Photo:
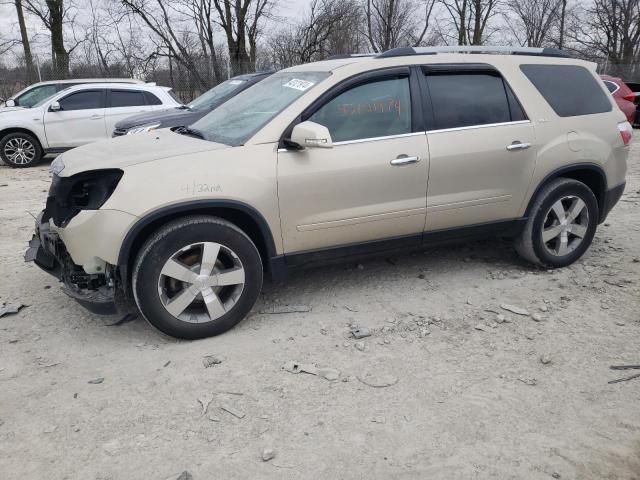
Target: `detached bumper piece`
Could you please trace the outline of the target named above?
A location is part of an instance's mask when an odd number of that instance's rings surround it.
[[[93,313],[104,315],[109,315],[117,313],[114,300],[114,289],[109,280],[106,273],[96,274],[88,274],[79,266],[74,263],[57,233],[51,231],[48,223],[42,222],[43,212],[38,218],[34,235],[24,256],[26,262],[34,262],[38,267],[55,277],[64,284],[63,291]]]

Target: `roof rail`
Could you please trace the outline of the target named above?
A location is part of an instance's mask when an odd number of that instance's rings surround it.
[[[572,56],[565,51],[559,49],[553,48],[519,47],[503,46],[439,46],[437,47],[400,47],[389,50],[377,55],[377,58],[382,58],[415,55],[427,55],[449,53],[495,54],[512,55],[521,55],[572,58]]]
[[[351,58],[368,57],[372,57],[379,56],[379,54],[373,53],[357,53],[353,54],[337,54],[329,56],[327,59],[328,60],[344,59]]]

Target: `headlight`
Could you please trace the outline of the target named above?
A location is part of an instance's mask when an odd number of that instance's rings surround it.
[[[160,123],[153,123],[155,124],[150,124],[134,127],[128,130],[126,134],[128,135],[142,133],[148,132],[157,128],[162,124]]]
[[[52,218],[57,226],[63,227],[76,215],[83,210],[97,210],[107,201],[117,186],[123,174],[123,170],[113,169],[106,169],[84,172],[68,177],[61,177],[54,175],[47,202],[44,221],[48,221],[48,218]]]
[[[58,175],[64,170],[65,166],[64,162],[62,158],[62,155],[60,155],[54,159],[50,166],[50,172],[54,175]]]

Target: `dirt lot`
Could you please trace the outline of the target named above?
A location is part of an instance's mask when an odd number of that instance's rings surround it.
[[[634,145],[626,194],[600,230],[588,255],[570,268],[548,272],[521,263],[507,242],[489,241],[295,273],[285,285],[268,285],[252,316],[226,335],[197,342],[181,342],[159,335],[140,319],[111,327],[120,317],[93,317],[63,294],[55,280],[21,259],[34,224],[30,214],[41,210],[48,187],[48,165],[23,171],[0,167],[0,302],[28,304],[20,313],[0,318],[0,478],[5,479],[174,479],[187,470],[195,479],[352,479],[369,478],[472,479],[640,479],[640,379],[609,385],[607,381],[634,373],[609,371],[610,364],[640,364],[640,145]],[[339,370],[338,380],[282,369],[290,360]],[[263,312],[282,305],[310,306],[308,313],[269,314]],[[370,329],[372,335],[357,341],[350,334],[350,324]],[[515,314],[501,308],[502,303],[528,310],[529,315]],[[223,362],[204,368],[203,357],[214,354]],[[263,462],[263,450],[272,449],[276,457]]]

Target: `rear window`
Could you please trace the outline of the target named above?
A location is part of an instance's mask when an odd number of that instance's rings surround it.
[[[146,104],[144,95],[142,91],[128,90],[111,90],[111,107],[124,107],[143,106]]]
[[[558,116],[563,117],[568,117],[604,113],[612,110],[611,102],[592,73],[584,67],[575,65],[529,65],[520,65],[522,71],[542,95]]]
[[[435,124],[434,129],[444,129],[496,124],[525,120],[526,117],[513,93],[500,76],[492,73],[447,73],[443,74],[427,74],[427,79],[433,110]]]

